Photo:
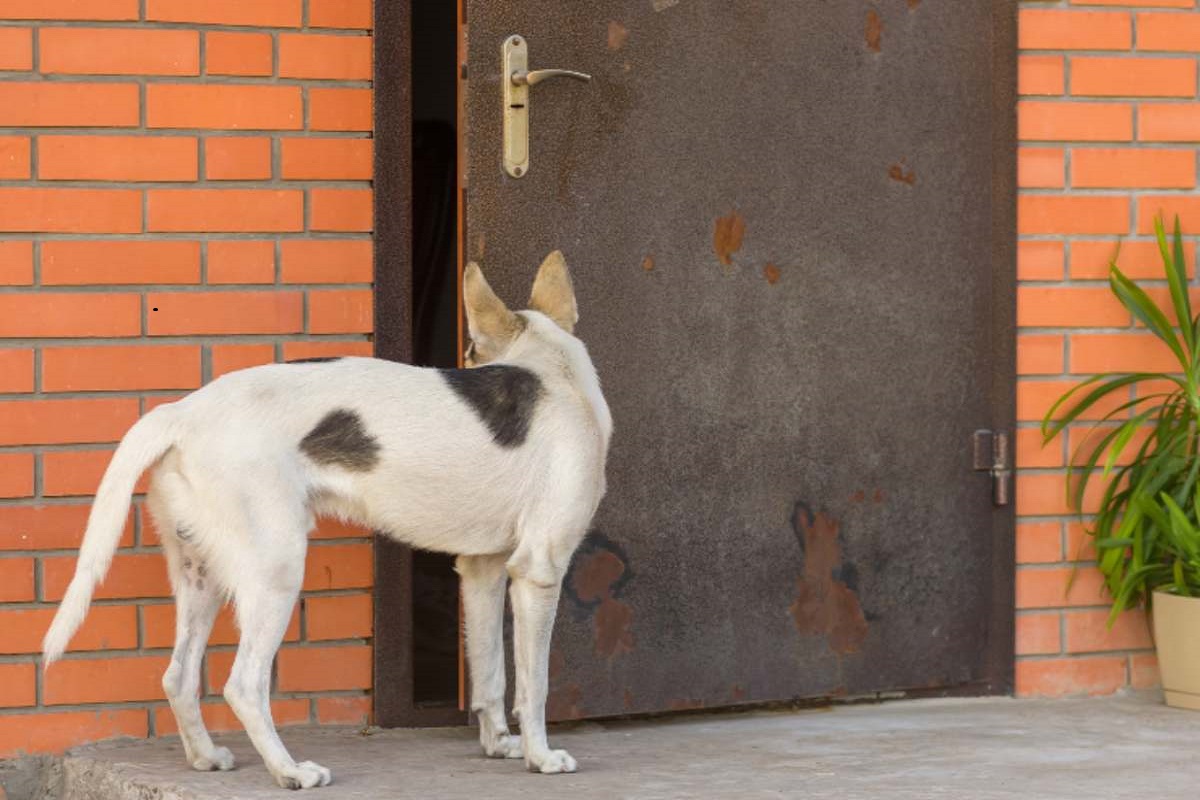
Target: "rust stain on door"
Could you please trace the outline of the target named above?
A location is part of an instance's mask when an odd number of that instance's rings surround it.
[[[778,282],[781,276],[781,272],[778,266],[773,263],[769,262],[764,267],[763,274],[768,284],[774,285]]]
[[[888,173],[889,177],[893,180],[905,183],[911,186],[915,184],[917,179],[914,171],[906,168],[903,161],[890,166]]]
[[[629,576],[627,562],[622,549],[595,530],[580,551],[573,564],[567,587],[570,598],[584,608],[593,609],[594,645],[596,655],[610,659],[634,650],[635,642],[632,630],[633,612],[631,607],[616,597]]]
[[[728,215],[717,218],[714,225],[713,242],[713,248],[721,264],[725,266],[733,265],[732,254],[736,252],[741,248],[745,231],[745,219],[738,211],[734,210]]]
[[[868,12],[865,28],[865,38],[867,46],[872,52],[880,52],[881,48],[881,40],[883,28],[883,24],[881,19],[876,11],[872,10]]]
[[[804,503],[797,503],[793,511],[792,526],[805,555],[804,575],[797,579],[797,596],[790,608],[798,632],[809,634],[824,634],[831,650],[840,655],[857,652],[868,634],[868,625],[854,588],[842,579],[854,573],[852,565],[844,564],[838,537],[839,523],[824,513],[814,514]]]
[[[607,45],[610,50],[617,50],[621,48],[625,42],[628,36],[628,29],[618,21],[613,20],[608,23],[607,40]]]

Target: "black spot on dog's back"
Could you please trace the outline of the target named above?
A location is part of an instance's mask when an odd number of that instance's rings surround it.
[[[541,382],[537,375],[524,368],[507,365],[490,365],[472,369],[441,370],[441,374],[446,382],[475,412],[491,432],[495,442],[502,447],[510,448],[520,446],[526,439],[536,405],[543,391]]]
[[[380,445],[366,430],[358,414],[348,409],[337,409],[325,415],[300,443],[300,449],[314,462],[324,465],[336,465],[351,471],[363,472],[372,469],[378,462]]]
[[[341,356],[328,356],[326,357],[313,357],[288,360],[282,363],[291,364],[325,363],[341,360]]]

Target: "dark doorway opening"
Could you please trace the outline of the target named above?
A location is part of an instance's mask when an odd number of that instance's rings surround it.
[[[411,3],[412,170],[412,256],[413,364],[449,368],[458,367],[457,232],[457,8],[455,3],[425,0]],[[417,706],[457,706],[459,694],[459,646],[458,583],[451,556],[414,550],[412,557],[412,615],[413,703]]]

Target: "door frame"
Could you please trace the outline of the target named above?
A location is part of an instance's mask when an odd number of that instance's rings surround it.
[[[375,356],[408,363],[412,358],[411,115],[411,0],[374,3],[374,170]],[[998,430],[1016,431],[1016,131],[1017,0],[997,0],[993,5],[992,72],[992,311],[992,420]],[[422,708],[413,702],[412,550],[383,536],[374,537],[374,595],[373,700],[375,724],[386,727],[466,724],[467,711],[452,707]],[[1011,694],[1014,686],[1015,654],[1015,511],[1013,504],[993,510],[990,532],[993,543],[991,606],[987,623],[989,636],[983,680],[954,690],[934,690],[933,694]],[[460,235],[463,208],[460,185]],[[464,156],[460,130],[460,159]]]

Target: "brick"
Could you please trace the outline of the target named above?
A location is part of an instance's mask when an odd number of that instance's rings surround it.
[[[158,406],[170,404],[181,400],[187,394],[171,394],[169,395],[148,395],[143,398],[144,409],[147,413]]]
[[[329,131],[371,131],[374,125],[373,112],[373,95],[371,89],[347,88],[308,88],[309,108],[309,126],[310,130]]]
[[[1155,336],[1139,333],[1124,333],[1120,334],[1075,334],[1071,336],[1069,370],[1073,374],[1091,374],[1105,372],[1178,371],[1179,365],[1173,354]]]
[[[192,181],[198,178],[197,141],[191,137],[133,136],[44,136],[38,139],[38,178],[45,180],[151,181]]]
[[[1075,148],[1072,155],[1071,182],[1073,188],[1194,188],[1196,181],[1196,163],[1194,150],[1098,149]]]
[[[47,705],[73,704],[95,702],[119,702],[163,699],[161,679],[170,661],[166,656],[112,656],[102,659],[71,659],[63,660],[47,671],[44,679],[43,702]]]
[[[147,126],[151,128],[183,128],[249,130],[264,129],[296,130],[302,126],[301,89],[294,86],[150,83],[146,88]]]
[[[139,15],[138,0],[5,0],[0,12],[5,19],[114,21],[137,20]]]
[[[1119,616],[1111,629],[1107,627],[1108,610],[1067,611],[1065,615],[1066,643],[1067,653],[1083,653],[1138,649],[1148,649],[1153,647],[1144,613],[1139,610],[1126,612]]]
[[[307,624],[305,637],[310,641],[364,638],[371,638],[373,630],[373,606],[372,597],[368,592],[363,594],[317,597],[309,597],[304,600]]]
[[[1160,215],[1169,228],[1173,226],[1176,215],[1178,215],[1181,229],[1186,232],[1200,232],[1200,196],[1184,195],[1142,195],[1138,201],[1137,232],[1151,235],[1154,231],[1154,218]]]
[[[1132,106],[1128,104],[1094,103],[1078,103],[1026,100],[1018,102],[1018,138],[1023,141],[1130,141],[1133,136],[1133,115]]]
[[[158,553],[139,554],[118,554],[114,559],[106,577],[96,591],[95,599],[157,598],[166,597],[171,593],[163,557]],[[48,601],[60,601],[74,573],[77,559],[74,555],[43,558],[43,598]]]
[[[1059,280],[1063,279],[1065,246],[1061,241],[1019,241],[1017,245],[1017,271],[1019,280]]]
[[[1132,43],[1132,21],[1130,13],[1099,12],[1051,9],[1023,8],[1019,12],[1019,49],[1024,50],[1128,50]]]
[[[33,247],[31,241],[9,240],[0,241],[0,286],[7,286],[30,285],[33,279]]]
[[[6,27],[0,29],[0,70],[27,71],[32,69],[33,59],[32,28]]]
[[[250,344],[248,345],[213,345],[211,349],[211,362],[212,378],[216,378],[233,371],[275,362],[275,346],[268,344],[262,345]]]
[[[1196,61],[1182,59],[1099,57],[1078,56],[1071,58],[1071,95],[1083,96],[1195,97],[1196,93]]]
[[[282,692],[303,691],[326,691],[370,688],[372,648],[366,644],[322,647],[285,647],[280,650],[277,657],[278,687]]]
[[[1111,196],[1028,195],[1018,196],[1018,229],[1021,234],[1123,234],[1129,231],[1129,197]]]
[[[142,231],[141,191],[67,188],[22,188],[0,188],[0,232],[125,233]]]
[[[1026,472],[1017,474],[1016,489],[1018,506],[1023,514],[1041,516],[1074,514],[1078,511],[1073,504],[1074,492],[1068,497],[1066,476],[1063,472],[1047,473]],[[1098,502],[1103,492],[1103,481],[1092,480],[1089,484],[1082,500],[1083,513],[1092,513],[1098,506]]]
[[[144,627],[144,648],[169,648],[173,646],[175,631],[175,603],[141,605],[142,616]],[[236,624],[233,605],[224,605],[215,619],[209,641],[210,645],[233,645],[239,643],[240,633]],[[299,641],[300,623],[299,604],[296,605],[284,635],[284,641]],[[234,653],[230,652],[227,664],[231,664]]]
[[[23,180],[31,177],[31,153],[30,138],[21,136],[0,136],[0,179],[7,180]],[[0,33],[5,29],[0,28]]]
[[[32,453],[12,452],[8,453],[0,453],[0,497],[12,498],[29,497],[34,493],[34,457]]]
[[[146,19],[154,21],[179,22],[238,26],[273,27],[299,27],[302,21],[301,10],[302,0],[256,0],[250,3],[243,0],[206,0],[202,3],[197,3],[192,0],[146,0]]]
[[[36,705],[36,665],[32,663],[2,663],[0,667],[0,708],[27,707]]]
[[[25,393],[34,391],[34,354],[32,349],[0,349],[0,393]]]
[[[1144,12],[1137,14],[1137,46],[1139,51],[1200,52],[1200,18],[1193,14],[1184,14]]]
[[[370,341],[358,340],[352,341],[313,341],[285,342],[283,348],[283,357],[285,361],[307,358],[342,356],[374,356],[373,345]]]
[[[326,138],[284,138],[281,143],[282,151],[282,175],[283,179],[336,180],[371,180],[373,173],[373,141],[368,139]]]
[[[220,695],[224,686],[228,681],[236,654],[233,650],[222,650],[220,651],[209,651],[205,658],[205,669],[207,693],[213,695]]]
[[[6,401],[0,402],[0,445],[99,443],[118,441],[139,416],[137,398],[90,398],[86,399],[49,399]]]
[[[373,227],[373,204],[372,191],[368,189],[311,189],[310,196],[311,229],[315,231],[359,232],[371,231]]]
[[[1082,467],[1095,452],[1102,438],[1113,426],[1097,428],[1090,426],[1072,426],[1068,434],[1068,451],[1071,455],[1071,464]],[[1136,433],[1114,461],[1114,464],[1123,466],[1131,462],[1133,456],[1146,440],[1148,433]],[[1100,456],[1105,460],[1111,452],[1111,448],[1106,448]]]
[[[14,505],[0,507],[0,550],[10,551],[21,550],[69,549],[80,547],[90,510],[90,505]],[[121,546],[133,546],[132,516],[130,516],[121,539]]]
[[[278,292],[274,291],[240,292],[156,293],[147,294],[147,302],[150,307],[148,333],[153,336],[166,335],[242,334],[298,333],[302,326],[302,298],[299,292]]]
[[[1043,468],[1064,466],[1064,460],[1061,441],[1055,440],[1043,446],[1041,432],[1036,428],[1020,428],[1016,432],[1017,455],[1016,459],[1018,468]]]
[[[1135,654],[1130,657],[1129,672],[1130,686],[1135,689],[1148,689],[1161,687],[1161,677],[1156,656],[1152,654]]]
[[[1120,240],[1094,241],[1082,240],[1072,242],[1070,256],[1070,277],[1074,279],[1107,279],[1110,271],[1110,263],[1115,259],[1122,272],[1131,278],[1140,279],[1164,279],[1164,269],[1157,241]],[[1188,276],[1195,276],[1195,242],[1185,240],[1184,245]]]
[[[73,636],[68,648],[70,652],[137,648],[136,606],[130,605],[99,605],[91,607],[79,631]],[[53,608],[0,609],[0,628],[6,633],[0,639],[0,653],[8,655],[41,653],[43,638],[57,610]]]
[[[1069,287],[1023,286],[1018,288],[1018,327],[1124,327],[1131,323],[1132,317],[1107,287]]]
[[[309,25],[313,27],[357,29],[371,29],[373,25],[373,12],[371,0],[309,0]]]
[[[32,127],[49,126],[64,127],[83,126],[92,127],[137,126],[139,119],[138,85],[130,83],[82,83],[54,81],[20,82],[0,82],[0,127]]]
[[[1138,137],[1140,141],[1159,142],[1200,142],[1200,103],[1171,102],[1158,104],[1147,103],[1139,105],[1138,114]]]
[[[109,709],[101,710],[55,712],[40,711],[35,718],[27,715],[0,715],[0,756],[11,757],[27,753],[60,753],[69,747],[116,737],[144,738],[148,731],[147,712],[143,709]],[[30,723],[36,718],[36,724]]]
[[[370,588],[373,581],[373,551],[370,541],[361,543],[313,546],[308,550],[303,588],[307,591],[360,588]]]
[[[1067,561],[1075,561],[1094,562],[1096,558],[1096,551],[1094,545],[1095,537],[1089,533],[1083,524],[1078,522],[1069,522],[1067,526],[1067,542],[1065,556]]]
[[[43,285],[193,284],[200,280],[200,244],[194,241],[136,240],[60,240],[43,242],[41,246],[41,277]]]
[[[303,194],[296,190],[252,189],[150,189],[147,200],[147,229],[151,231],[176,232],[279,232],[299,231],[303,229]]]
[[[343,80],[370,80],[372,76],[372,39],[368,36],[353,36],[318,34],[301,34],[285,33],[279,35],[279,77]]]
[[[1093,567],[1076,566],[1042,568],[1022,567],[1017,570],[1016,583],[1016,605],[1018,609],[1093,606],[1109,606],[1110,600],[1105,589],[1101,573]],[[1032,513],[1025,509],[1022,513]]]
[[[1050,148],[1019,148],[1018,153],[1018,185],[1022,188],[1063,188],[1065,181],[1065,150]]]
[[[211,732],[225,733],[243,730],[242,726],[235,713],[223,700],[209,702],[201,702],[200,709],[207,729]],[[295,699],[278,699],[271,701],[271,711],[274,724],[278,727],[285,727],[309,723],[310,701],[304,698]],[[169,706],[161,706],[154,709],[157,736],[178,735],[177,722]]]
[[[72,451],[48,451],[41,454],[43,493],[47,497],[93,496],[114,452],[109,449]],[[142,493],[147,491],[149,474],[145,473],[136,485],[135,492]]]
[[[1018,419],[1022,421],[1041,421],[1043,416],[1064,393],[1078,384],[1078,380],[1066,381],[1045,381],[1019,380],[1017,388],[1017,409]],[[1101,401],[1082,415],[1082,420],[1097,420],[1123,403],[1128,401],[1128,397],[1120,396]],[[1069,403],[1059,409],[1055,417],[1060,417],[1070,407]]]
[[[201,349],[199,345],[167,345],[131,346],[47,347],[43,349],[43,392],[83,391],[121,391],[199,388],[201,381]]]
[[[0,602],[23,602],[35,600],[35,563],[33,558],[21,557],[0,559]]]
[[[205,34],[206,63],[206,72],[211,75],[270,76],[273,70],[273,43],[270,34],[218,31],[210,31]]]
[[[1124,687],[1126,678],[1126,661],[1124,657],[1080,658],[1023,660],[1016,662],[1015,691],[1018,697],[1059,697],[1075,695],[1086,695],[1090,696],[1110,694]]]
[[[364,725],[369,724],[371,717],[371,698],[366,696],[317,697],[317,720],[320,724],[343,725]]]
[[[179,75],[190,76],[199,74],[199,32],[189,30],[71,27],[46,27],[39,30],[39,68],[44,73],[61,74],[132,75]]]
[[[273,283],[275,278],[275,242],[268,240],[215,240],[208,243],[208,269],[207,276],[209,284],[266,283]]]
[[[140,300],[136,294],[94,294],[39,293],[0,295],[0,338],[135,336],[140,333]]]
[[[1113,6],[1158,7],[1193,8],[1196,0],[1070,0],[1071,5]]]
[[[1057,522],[1021,522],[1016,525],[1016,555],[1018,564],[1037,563],[1053,563],[1061,561],[1063,554],[1061,525]]]
[[[313,291],[308,293],[308,333],[368,333],[372,331],[373,321],[373,292],[367,288],[362,290],[337,290]]]
[[[316,521],[316,528],[308,534],[311,539],[326,539],[369,538],[373,535],[371,530],[329,517],[319,517]]]
[[[1020,334],[1017,340],[1017,371],[1019,375],[1060,374],[1064,371],[1064,337],[1056,334]]]
[[[291,239],[281,243],[281,268],[282,280],[286,283],[370,283],[373,278],[373,242],[368,239],[345,240]]]
[[[205,170],[207,178],[215,180],[269,180],[272,174],[271,153],[271,139],[264,137],[210,137],[205,140]]]
[[[1034,655],[1057,654],[1061,652],[1060,618],[1058,613],[1043,613],[1041,614],[1022,614],[1016,618],[1015,627],[1016,655]]]

